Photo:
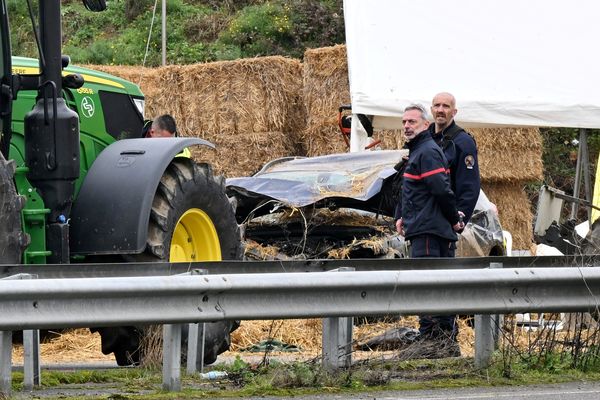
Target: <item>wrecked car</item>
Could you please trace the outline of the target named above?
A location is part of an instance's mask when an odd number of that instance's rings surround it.
[[[379,150],[353,153],[345,153],[314,157],[290,157],[273,160],[251,177],[231,178],[227,180],[227,193],[235,206],[238,223],[242,226],[248,259],[271,260],[332,258],[401,258],[409,255],[406,241],[396,231],[393,217],[395,205],[399,202],[401,179],[400,173],[394,168],[408,150]],[[475,256],[504,255],[503,234],[495,206],[481,192],[474,214],[457,242],[457,256]]]

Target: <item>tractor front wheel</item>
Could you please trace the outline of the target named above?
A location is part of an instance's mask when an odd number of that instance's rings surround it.
[[[3,155],[0,152],[0,248],[0,264],[20,264],[22,252],[29,243],[29,236],[22,232],[21,219],[21,211],[25,204],[25,197],[17,195],[13,179],[15,171],[15,166],[14,161],[6,161]]]
[[[209,165],[196,163],[186,158],[175,158],[168,167],[161,179],[154,197],[149,223],[146,250],[135,257],[136,261],[153,261],[188,262],[234,260],[239,260],[244,256],[239,227],[236,221],[234,211],[225,192],[223,177],[215,178]],[[137,364],[148,350],[141,339],[147,336],[145,327],[100,328],[103,344],[103,352],[114,352],[118,365]],[[222,321],[206,324],[205,337],[204,364],[216,362],[217,355],[229,349],[230,341],[230,333],[239,325],[234,321]]]

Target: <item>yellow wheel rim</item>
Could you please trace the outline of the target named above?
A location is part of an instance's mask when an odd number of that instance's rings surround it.
[[[222,261],[219,238],[215,227],[210,217],[204,211],[194,208],[186,211],[177,222],[173,235],[170,247],[170,262]]]

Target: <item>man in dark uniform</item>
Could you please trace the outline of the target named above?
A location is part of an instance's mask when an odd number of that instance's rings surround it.
[[[438,93],[433,99],[431,109],[435,123],[429,126],[429,131],[434,140],[443,150],[450,169],[451,187],[456,197],[457,208],[461,213],[465,224],[470,220],[480,193],[480,177],[476,143],[472,136],[454,122],[454,118],[457,113],[456,101],[453,95],[446,92]]]
[[[419,105],[411,105],[405,109],[403,117],[404,134],[409,152],[409,157],[403,173],[402,198],[396,209],[396,228],[410,243],[410,257],[453,257],[457,237],[456,233],[464,228],[464,224],[460,219],[454,195],[451,188],[447,162],[442,150],[433,140],[427,129],[429,125],[425,109]],[[457,328],[454,315],[447,316],[420,316],[420,340],[435,339],[447,339],[452,351],[446,355],[460,356],[460,351],[456,343]]]

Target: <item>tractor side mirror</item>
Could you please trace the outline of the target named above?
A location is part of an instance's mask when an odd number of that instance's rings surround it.
[[[63,86],[72,89],[77,89],[83,86],[85,82],[84,83],[84,78],[79,74],[70,74],[63,77]]]
[[[83,0],[83,2],[86,8],[87,9],[91,11],[96,12],[104,11],[106,8],[106,1],[104,0]]]
[[[62,69],[64,69],[68,67],[71,61],[70,56],[66,55],[62,55],[61,58],[61,63]]]

